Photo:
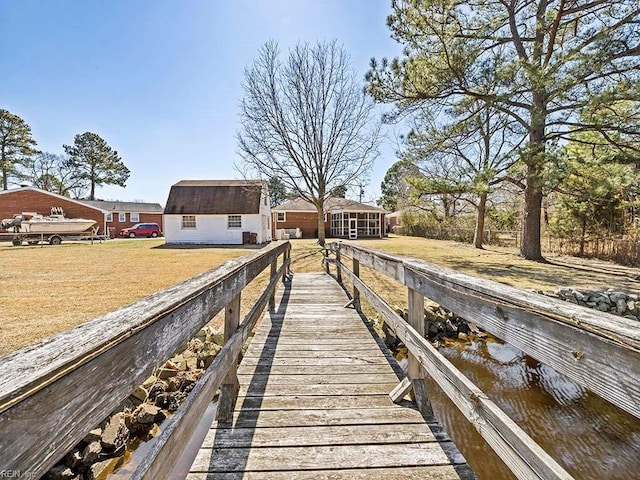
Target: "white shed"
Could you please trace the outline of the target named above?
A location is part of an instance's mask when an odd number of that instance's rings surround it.
[[[164,235],[167,244],[222,244],[265,243],[271,241],[270,208],[268,187],[266,181],[256,180],[184,180],[172,185],[164,212]]]

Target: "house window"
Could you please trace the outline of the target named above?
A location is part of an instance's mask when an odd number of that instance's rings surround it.
[[[113,222],[113,214],[111,213],[107,213],[106,216],[106,222]]]
[[[229,215],[228,218],[228,228],[241,228],[242,226],[242,220],[241,222],[242,217],[239,215]]]
[[[133,222],[140,222],[140,217],[139,213],[130,213],[130,221]]]
[[[196,219],[195,215],[186,215],[182,216],[181,228],[184,229],[195,229],[196,227]]]
[[[126,222],[126,213],[119,213],[119,222],[123,223]]]
[[[286,212],[276,212],[276,221],[277,223],[282,222],[286,222]]]

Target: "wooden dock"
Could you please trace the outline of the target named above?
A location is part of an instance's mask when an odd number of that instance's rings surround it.
[[[462,456],[434,418],[424,419],[410,401],[395,405],[388,396],[403,375],[391,354],[371,333],[367,325],[353,308],[344,308],[350,299],[332,277],[323,273],[295,275],[280,296],[274,312],[266,312],[237,370],[241,388],[231,423],[212,425],[190,469],[188,480],[252,478],[305,479],[469,479],[475,478]]]

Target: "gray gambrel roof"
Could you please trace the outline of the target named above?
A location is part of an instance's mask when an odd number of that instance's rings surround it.
[[[241,214],[258,214],[260,210],[261,193],[268,195],[267,185],[265,181],[257,180],[184,180],[172,185],[164,212],[166,214],[222,214],[226,215]]]
[[[122,212],[145,213],[163,214],[163,208],[160,204],[156,203],[133,202],[113,201],[91,200],[81,200],[81,202],[91,206],[93,206],[109,212]]]

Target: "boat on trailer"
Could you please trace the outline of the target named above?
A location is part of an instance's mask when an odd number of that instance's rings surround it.
[[[18,234],[23,233],[37,233],[48,234],[52,233],[65,234],[78,234],[87,231],[98,222],[90,219],[76,218],[66,218],[61,207],[52,207],[50,216],[44,216],[35,212],[24,212],[16,216],[12,219],[5,219],[0,222],[0,226],[3,230]]]

